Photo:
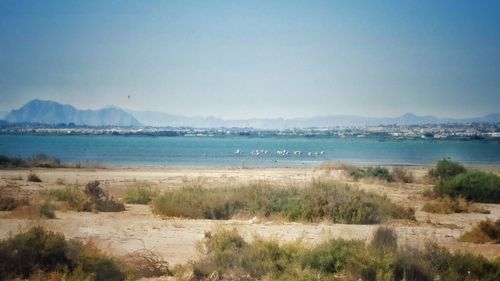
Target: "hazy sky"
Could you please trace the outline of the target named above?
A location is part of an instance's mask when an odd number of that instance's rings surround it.
[[[96,108],[113,105],[131,109],[161,111],[178,114],[237,118],[260,117],[292,117],[337,114],[350,114],[368,116],[394,116],[407,112],[452,117],[466,117],[500,111],[500,1],[304,1],[89,1],[46,1],[0,0],[0,111],[15,108],[34,98],[53,100],[83,108]]]

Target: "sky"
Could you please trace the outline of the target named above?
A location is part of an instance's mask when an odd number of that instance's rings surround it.
[[[442,117],[471,117],[500,111],[500,1],[421,0],[413,1],[121,1],[84,0],[45,1],[0,0],[0,112],[17,108],[32,99],[52,100],[85,109],[95,109],[110,105],[131,109],[157,111],[193,116],[214,116],[229,119],[263,117],[301,117],[344,114],[376,117],[401,115],[407,112]]]

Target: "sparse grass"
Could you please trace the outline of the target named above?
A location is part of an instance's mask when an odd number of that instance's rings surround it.
[[[218,219],[228,219],[237,214],[267,217],[280,216],[291,221],[315,221],[328,220],[339,223],[364,224],[376,223],[390,219],[415,219],[413,210],[400,207],[392,203],[386,198],[376,194],[363,191],[345,184],[332,181],[314,181],[311,185],[304,188],[289,187],[283,188],[262,183],[233,188],[219,188],[207,189],[197,186],[190,186],[174,191],[168,191],[154,200],[152,206],[155,213],[162,215],[195,218]]]
[[[123,203],[117,201],[101,188],[99,181],[92,181],[87,184],[84,190],[79,189],[77,186],[67,187],[51,190],[48,195],[50,199],[67,202],[70,208],[79,211],[89,211],[112,212],[117,212],[124,211],[125,207]]]
[[[50,219],[55,219],[56,217],[54,210],[55,210],[55,206],[47,202],[45,202],[41,204],[39,208],[40,216],[40,217]]]
[[[30,171],[30,172],[27,177],[27,181],[32,182],[42,182],[41,178],[36,174]]]
[[[19,207],[29,205],[29,201],[25,198],[17,198],[10,196],[4,196],[0,195],[0,211],[10,211],[14,210]]]
[[[429,243],[425,249],[398,249],[395,245],[396,235],[389,229],[385,228],[376,232],[373,242],[367,245],[361,241],[349,241],[341,239],[332,239],[315,246],[311,246],[299,241],[284,243],[280,243],[274,240],[265,240],[256,236],[251,242],[247,242],[240,236],[236,230],[219,230],[212,234],[207,236],[200,248],[201,254],[199,259],[195,261],[189,266],[192,274],[185,274],[186,269],[180,270],[176,277],[180,280],[188,279],[193,280],[375,280],[434,280],[438,277],[442,280],[500,280],[500,263],[496,261],[489,261],[482,257],[469,254],[457,253],[452,254],[448,250]]]
[[[422,211],[433,213],[445,214],[458,213],[476,213],[489,214],[490,211],[482,207],[475,205],[471,202],[462,197],[455,198],[447,197],[438,198],[438,199],[432,202],[425,203],[423,207],[422,206]]]
[[[67,203],[71,209],[78,211],[90,211],[92,210],[90,201],[87,197],[83,191],[76,186],[67,187],[50,190],[48,195],[50,199],[57,201],[63,201]]]
[[[372,167],[362,168],[351,166],[353,167],[348,167],[347,171],[351,177],[357,180],[364,178],[371,178],[383,180],[389,182],[393,180],[391,175],[388,169],[384,167],[376,166],[378,167]]]
[[[0,211],[9,211],[13,210],[18,206],[18,202],[17,201],[14,197],[6,196],[0,196]]]
[[[459,240],[464,242],[481,243],[496,243],[496,244],[500,243],[500,219],[493,221],[487,219],[487,220],[479,222],[473,229],[465,233],[461,236]]]
[[[410,183],[414,182],[415,179],[413,174],[412,172],[400,167],[396,167],[392,169],[391,173],[391,177],[393,181],[403,183]]]
[[[131,204],[149,204],[152,200],[152,199],[155,195],[156,191],[155,193],[150,187],[140,185],[136,185],[134,186],[130,186],[126,188],[125,193],[125,202]]]
[[[66,183],[64,179],[63,178],[59,178],[56,180],[56,184],[59,185],[65,185]]]
[[[122,268],[125,267],[115,259],[105,255],[92,244],[83,244],[75,240],[66,241],[63,235],[49,231],[47,231],[40,227],[34,227],[9,239],[0,241],[0,280],[9,280],[18,278],[23,279],[39,278],[39,280],[94,280],[98,281],[111,280],[125,280],[126,275]]]

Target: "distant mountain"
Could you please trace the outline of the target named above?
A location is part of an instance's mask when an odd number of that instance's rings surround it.
[[[4,120],[13,123],[42,123],[47,124],[74,123],[78,125],[101,126],[109,125],[124,126],[149,126],[162,127],[166,126],[175,127],[214,128],[224,127],[228,128],[235,127],[250,127],[258,129],[275,129],[344,126],[372,126],[393,124],[400,125],[411,125],[478,122],[500,123],[500,114],[489,114],[481,117],[457,119],[449,118],[440,118],[433,116],[420,116],[410,113],[397,117],[364,117],[349,115],[334,115],[303,118],[261,118],[228,120],[214,117],[191,117],[160,112],[124,110],[116,107],[108,107],[98,110],[79,110],[70,105],[64,105],[52,101],[32,100],[17,110],[13,110],[5,116]]]
[[[70,105],[64,105],[56,102],[39,100],[35,99],[27,103],[17,110],[13,110],[5,116],[4,120],[13,123],[37,123],[48,124],[73,123],[77,125],[98,126],[114,125],[115,126],[142,126],[135,117],[121,109],[112,107],[105,108],[97,110],[80,110]]]
[[[212,117],[189,117],[159,112],[141,111],[127,111],[138,119],[142,124],[150,126],[163,126],[182,127],[182,126],[203,128],[230,127],[250,127],[260,129],[273,129],[296,128],[346,126],[370,126],[394,124],[399,125],[411,125],[434,124],[484,122],[495,123],[500,121],[500,114],[490,114],[482,117],[458,119],[448,118],[440,118],[433,116],[419,116],[411,113],[407,113],[398,117],[364,117],[348,115],[340,115],[322,116],[306,118],[292,118],[288,119],[280,118],[261,118],[234,120],[228,120]]]
[[[2,119],[10,112],[7,111],[0,111],[0,119]]]

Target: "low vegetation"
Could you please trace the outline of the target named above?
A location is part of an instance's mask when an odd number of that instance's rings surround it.
[[[395,167],[391,172],[391,176],[393,181],[395,182],[406,183],[411,183],[415,181],[415,179],[413,173],[403,168],[399,167]]]
[[[445,214],[458,213],[475,213],[490,214],[489,210],[482,207],[478,206],[471,202],[460,196],[458,198],[454,198],[446,196],[433,201],[425,203],[423,207],[422,206],[422,211],[433,213]]]
[[[468,200],[485,203],[500,203],[500,177],[492,173],[472,170],[470,171],[460,164],[447,159],[443,159],[438,162],[435,168],[430,170],[429,175],[434,178],[437,182],[435,189],[436,193],[441,196],[449,196],[454,198],[463,197]]]
[[[0,155],[0,167],[5,168],[30,168],[34,167],[53,168],[57,168],[62,167],[61,161],[57,158],[52,157],[42,154],[40,154],[33,157],[28,158],[10,157],[4,155]]]
[[[393,180],[392,176],[387,168],[378,166],[376,167],[358,168],[360,167],[351,166],[353,167],[348,167],[347,171],[351,177],[357,180],[364,178],[372,178],[387,181],[389,182]]]
[[[29,203],[28,199],[24,198],[16,198],[12,196],[0,195],[0,211],[11,211],[16,209],[16,208],[29,205]]]
[[[0,211],[9,211],[13,210],[19,205],[17,200],[13,197],[9,196],[0,196]]]
[[[34,182],[42,182],[41,178],[36,174],[31,172],[31,170],[27,177],[27,181]]]
[[[265,240],[256,236],[251,242],[247,242],[240,236],[236,230],[219,230],[214,234],[208,235],[201,248],[201,257],[187,268],[177,268],[176,273],[179,280],[340,280],[485,280],[500,280],[500,263],[488,260],[482,257],[461,253],[451,253],[447,250],[434,244],[428,244],[424,250],[410,249],[397,249],[396,236],[392,230],[384,228],[376,232],[373,240],[369,245],[359,241],[350,241],[339,239],[331,239],[319,245],[311,247],[299,241],[281,244],[273,240]]]
[[[414,177],[412,173],[404,168],[398,167],[393,168],[391,171],[387,168],[378,166],[374,167],[361,168],[359,167],[345,165],[341,167],[348,173],[350,177],[357,180],[364,179],[375,179],[390,182],[410,183],[414,181]]]
[[[125,280],[126,274],[123,269],[125,267],[115,259],[105,255],[98,249],[90,243],[83,244],[75,240],[67,241],[62,234],[55,233],[44,229],[40,227],[35,227],[6,240],[0,241],[0,280],[25,279],[30,279],[35,278],[39,280],[106,280]]]
[[[438,161],[435,168],[434,168],[429,171],[429,175],[434,178],[443,181],[462,173],[466,172],[466,170],[464,166],[457,162],[447,159],[443,159],[439,161]]]
[[[125,193],[125,202],[131,204],[149,204],[152,200],[155,195],[156,191],[155,193],[151,188],[146,186],[137,185],[135,186],[130,186],[126,188]]]
[[[361,224],[367,224],[376,223],[390,219],[414,219],[414,211],[397,206],[384,197],[373,193],[363,191],[348,185],[332,181],[314,181],[311,185],[303,188],[290,187],[284,188],[261,183],[235,188],[219,188],[207,189],[197,186],[190,186],[174,191],[168,191],[154,200],[152,206],[155,213],[166,216],[174,216],[194,218],[219,219],[228,219],[237,214],[251,216],[272,217],[277,216],[293,221],[314,221],[327,220],[338,223]]]
[[[49,191],[49,198],[54,200],[67,202],[69,207],[77,211],[84,211],[117,212],[124,211],[125,207],[123,203],[117,201],[101,188],[99,181],[92,181],[87,184],[84,190],[79,189],[77,186],[71,187],[65,187]]]
[[[63,163],[60,159],[42,154],[40,154],[35,156],[26,158],[16,157],[11,157],[4,155],[0,155],[0,168],[6,169],[13,168],[98,168],[102,169],[107,167],[101,164],[95,163],[84,162],[70,163]]]
[[[54,210],[55,212],[55,206],[47,202],[45,202],[41,204],[39,208],[40,216],[40,217],[48,219],[55,219],[56,217]]]
[[[443,195],[447,195],[453,197],[463,196],[469,200],[486,203],[500,203],[500,177],[494,174],[480,171],[468,171],[454,176],[440,183],[437,187],[438,194]]]
[[[461,236],[459,240],[464,242],[481,243],[493,243],[500,244],[500,218],[495,221],[487,220],[483,221],[479,222],[473,229],[465,233]]]

